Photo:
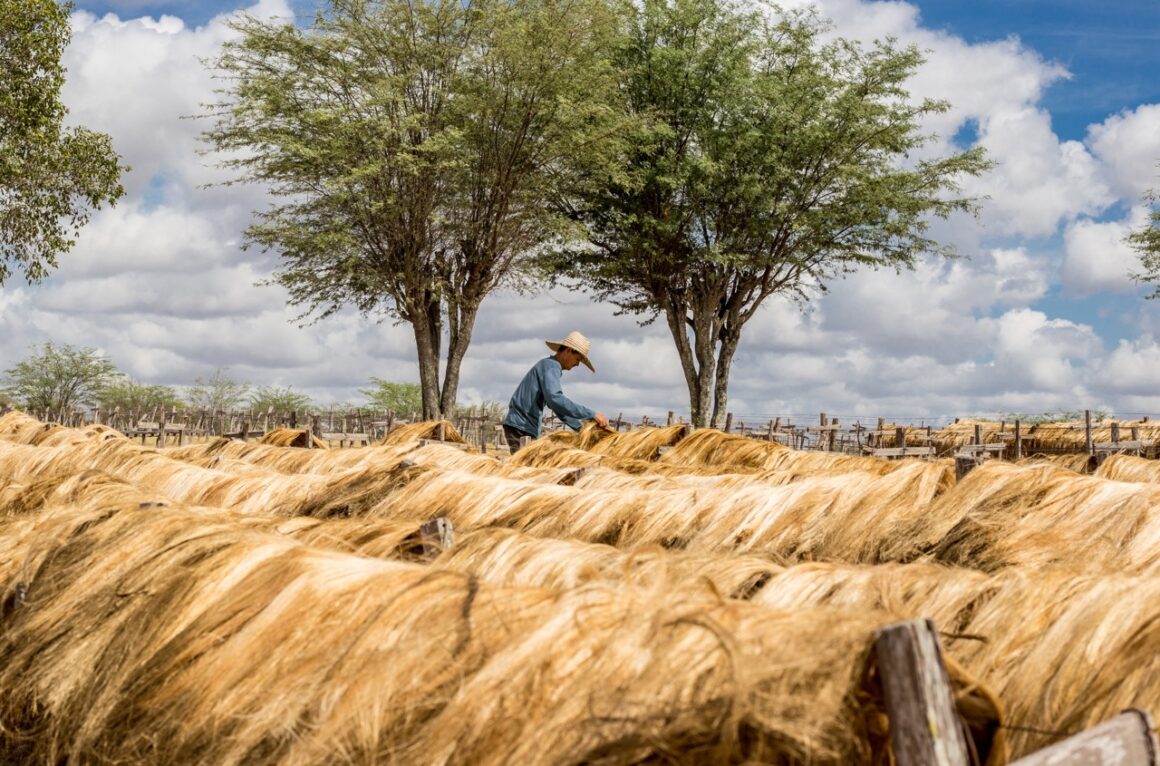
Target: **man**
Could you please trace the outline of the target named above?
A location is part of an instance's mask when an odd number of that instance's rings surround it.
[[[578,430],[583,420],[593,419],[602,427],[608,427],[608,418],[602,414],[568,399],[562,392],[561,373],[582,363],[595,373],[594,367],[588,357],[590,341],[578,331],[572,331],[563,341],[544,341],[555,354],[538,361],[524,377],[511,398],[507,415],[503,423],[505,436],[512,454],[517,453],[521,437],[537,438],[540,434],[542,414],[545,406],[552,410],[563,422],[574,430]]]

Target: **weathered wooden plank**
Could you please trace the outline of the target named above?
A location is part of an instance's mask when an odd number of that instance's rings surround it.
[[[942,661],[938,638],[933,622],[929,620],[913,620],[888,626],[878,631],[875,643],[879,674],[885,698],[894,760],[897,766],[967,766],[970,762],[966,738],[956,709],[948,675]]]
[[[917,457],[932,456],[936,453],[934,447],[906,447],[884,448],[873,448],[863,447],[865,453],[875,457],[898,457],[913,456]]]
[[[1154,725],[1151,717],[1146,711],[1132,708],[1115,717],[1073,736],[1014,761],[1010,766],[1156,766],[1159,745],[1153,731]]]
[[[1097,451],[1113,451],[1131,449],[1142,449],[1150,447],[1154,444],[1153,440],[1126,440],[1117,442],[1099,442],[1093,444],[1093,449]]]
[[[420,447],[436,444],[460,449],[465,451],[470,449],[471,445],[464,443],[440,441],[441,440],[421,439],[418,441]]]
[[[966,454],[975,453],[1000,453],[1007,449],[1008,445],[1005,443],[987,443],[985,444],[969,444],[963,445],[958,448],[958,452]]]

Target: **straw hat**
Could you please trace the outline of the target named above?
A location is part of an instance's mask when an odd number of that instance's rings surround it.
[[[578,352],[581,356],[581,361],[585,365],[594,373],[595,369],[588,357],[588,352],[590,348],[590,340],[578,331],[573,331],[561,341],[545,341],[548,347],[554,352],[558,351],[562,346],[570,348]]]

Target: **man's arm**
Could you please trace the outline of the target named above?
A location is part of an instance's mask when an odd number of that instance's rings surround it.
[[[564,395],[562,389],[560,369],[557,364],[548,364],[543,366],[544,371],[542,385],[546,406],[559,417],[566,424],[574,430],[579,430],[581,421],[595,418],[598,414],[594,410],[574,402]]]

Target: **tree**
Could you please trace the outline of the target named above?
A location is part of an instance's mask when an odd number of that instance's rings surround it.
[[[38,413],[46,412],[59,417],[73,412],[79,407],[93,405],[102,389],[121,375],[112,362],[102,356],[97,350],[90,348],[79,348],[66,344],[60,346],[45,341],[39,350],[6,371],[5,395],[18,402],[28,411]]]
[[[866,50],[848,40],[822,41],[823,24],[812,14],[795,13],[774,18],[736,10],[724,0],[643,0],[633,6],[630,31],[616,56],[630,110],[650,121],[635,135],[625,160],[628,180],[560,200],[565,210],[588,228],[588,244],[557,249],[544,263],[549,272],[588,287],[599,297],[650,322],[663,315],[676,345],[688,387],[693,423],[719,425],[726,410],[729,371],[745,325],[771,295],[782,294],[801,299],[861,266],[910,267],[923,253],[950,253],[926,236],[929,218],[974,209],[972,201],[947,195],[957,190],[956,179],[988,167],[979,149],[934,160],[907,159],[929,140],[918,129],[923,117],[948,109],[943,101],[911,102],[903,86],[922,60],[915,48],[898,49],[888,41]]]
[[[246,399],[250,389],[249,383],[238,381],[228,375],[227,368],[217,368],[207,380],[197,376],[193,385],[187,390],[186,399],[192,409],[202,409],[211,411],[228,411],[234,409]]]
[[[1149,192],[1146,199],[1153,207],[1149,225],[1129,234],[1127,241],[1140,255],[1142,271],[1132,273],[1131,276],[1138,282],[1154,285],[1153,292],[1146,297],[1152,299],[1160,298],[1160,208],[1155,207],[1159,196],[1154,192]]]
[[[79,127],[63,128],[62,123],[67,111],[59,99],[65,75],[60,59],[70,37],[68,13],[72,6],[51,0],[0,0],[0,285],[19,267],[29,283],[41,280],[57,263],[57,256],[68,251],[94,208],[113,203],[125,193],[118,180],[123,169],[107,135]]]
[[[144,384],[122,376],[114,379],[102,387],[98,393],[97,403],[101,410],[108,413],[118,410],[123,414],[136,413],[157,412],[176,409],[182,406],[182,401],[172,386]]]
[[[293,387],[263,386],[250,395],[250,407],[256,413],[265,413],[271,410],[275,413],[283,413],[305,411],[311,408],[312,404],[310,397],[300,393],[291,391]]]
[[[247,245],[280,253],[282,268],[275,276],[305,317],[324,318],[345,306],[410,324],[416,341],[424,418],[453,412],[461,366],[482,300],[501,284],[520,284],[525,253],[564,231],[568,222],[547,204],[563,180],[575,174],[598,176],[612,158],[620,112],[609,107],[614,85],[605,52],[617,18],[601,0],[334,0],[308,29],[247,19],[236,24],[242,39],[227,44],[214,64],[228,83],[209,112],[215,123],[203,136],[212,148],[232,152],[223,164],[240,172],[239,181],[265,183],[277,201],[247,231]]]
[[[367,397],[369,406],[377,409],[393,411],[402,415],[409,415],[422,412],[422,390],[419,384],[391,382],[373,376],[370,380],[374,387],[366,389],[360,389],[360,393]]]

